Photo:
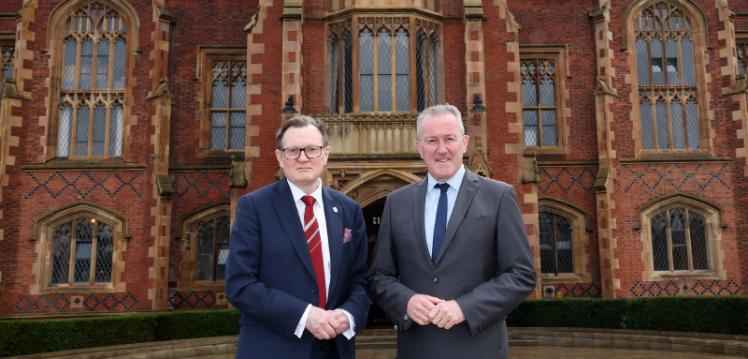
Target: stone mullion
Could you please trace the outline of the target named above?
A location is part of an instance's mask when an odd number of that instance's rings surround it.
[[[612,106],[617,96],[616,92],[612,85],[615,74],[615,70],[612,65],[614,57],[611,41],[612,35],[610,28],[610,0],[599,0],[599,8],[590,14],[594,22],[594,34],[597,58],[597,68],[598,88],[595,94],[595,111],[597,134],[598,160],[599,166],[595,185],[596,191],[597,229],[598,235],[601,285],[603,298],[616,298],[621,287],[621,281],[617,274],[619,267],[617,248],[616,225],[615,211],[616,207],[615,192],[614,186],[616,175],[615,161],[617,156],[613,144],[614,138]]]

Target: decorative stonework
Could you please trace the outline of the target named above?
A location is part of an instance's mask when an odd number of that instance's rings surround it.
[[[612,84],[615,77],[615,70],[613,66],[614,54],[611,43],[613,36],[610,30],[610,0],[600,0],[598,9],[590,14],[594,22],[594,30],[596,51],[597,77],[601,84],[595,95],[595,111],[597,134],[598,160],[599,165],[596,186],[597,192],[596,197],[598,245],[599,249],[602,296],[606,298],[613,298],[617,296],[616,291],[620,289],[620,278],[617,273],[620,267],[617,253],[616,220],[614,213],[616,206],[614,185],[616,176],[616,170],[615,163],[617,155],[613,145],[615,135],[613,127],[613,115],[611,107],[617,95]]]
[[[0,132],[0,203],[3,202],[4,192],[9,183],[8,168],[16,165],[16,157],[10,154],[12,148],[17,148],[20,143],[20,137],[11,133],[20,128],[23,120],[22,116],[14,115],[15,110],[21,110],[24,98],[30,99],[30,95],[25,91],[27,82],[31,80],[31,69],[24,68],[24,64],[32,62],[33,58],[33,51],[28,48],[30,42],[34,41],[36,34],[30,30],[30,25],[36,21],[37,1],[26,1],[23,8],[19,13],[20,18],[17,23],[17,37],[15,43],[15,76],[17,96],[5,96],[8,94],[0,94]],[[0,207],[0,223],[4,223],[4,210]],[[0,227],[0,241],[4,241],[4,229]],[[5,92],[5,88],[1,87],[0,91]],[[11,84],[4,84],[5,87]]]
[[[151,266],[148,272],[149,278],[153,284],[148,290],[148,296],[153,310],[163,310],[168,308],[168,271],[172,206],[170,198],[162,196],[157,185],[159,178],[168,178],[169,174],[171,110],[172,96],[169,90],[167,77],[171,35],[171,24],[173,20],[168,13],[165,0],[157,0],[153,2],[153,16],[154,30],[150,36],[154,46],[149,57],[153,65],[149,73],[153,89],[147,98],[154,104],[154,114],[151,118],[151,125],[154,130],[150,140],[152,147],[152,165],[150,172],[152,196],[155,200],[150,210],[153,224],[150,231],[154,245],[148,248],[148,255],[151,260]]]
[[[393,191],[405,185],[419,181],[425,176],[426,168],[422,161],[386,162],[372,162],[363,163],[341,162],[330,162],[327,167],[324,180],[329,186],[346,194],[358,201],[364,207],[386,196]]]

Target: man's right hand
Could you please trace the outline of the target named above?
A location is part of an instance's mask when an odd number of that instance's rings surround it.
[[[425,325],[430,324],[431,320],[429,315],[433,308],[439,303],[443,301],[442,299],[424,294],[414,294],[409,300],[407,306],[407,316],[419,325]]]
[[[334,312],[325,310],[316,306],[312,306],[306,321],[305,328],[316,338],[320,340],[327,340],[335,338],[337,335],[336,329],[330,324],[330,317],[339,314]]]

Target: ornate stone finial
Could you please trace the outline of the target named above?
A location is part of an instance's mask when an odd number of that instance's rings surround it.
[[[468,167],[472,171],[482,176],[490,178],[493,176],[493,172],[487,157],[486,151],[483,148],[482,143],[477,143],[474,148],[470,156]]]

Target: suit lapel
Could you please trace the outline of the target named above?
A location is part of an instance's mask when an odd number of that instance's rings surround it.
[[[325,219],[326,223],[328,244],[330,255],[330,280],[327,294],[328,298],[329,303],[340,276],[340,265],[342,254],[343,223],[342,218],[342,207],[331,194],[329,190],[322,188],[322,194],[324,203]]]
[[[291,244],[299,258],[303,263],[312,278],[315,277],[302,225],[293,198],[291,191],[286,179],[283,179],[275,185],[276,198],[273,202],[273,206],[286,238],[291,242]]]
[[[422,255],[427,263],[432,264],[431,258],[426,241],[424,220],[425,214],[425,199],[427,191],[427,179],[425,178],[417,183],[411,194],[412,198],[411,201],[413,205],[413,217],[411,217],[416,219],[413,223],[415,227],[416,239],[418,242],[418,247],[421,248]]]
[[[442,245],[435,261],[437,265],[453,239],[460,224],[465,216],[470,204],[478,190],[478,179],[472,172],[466,171],[459,190],[452,213],[448,222],[447,228]]]

